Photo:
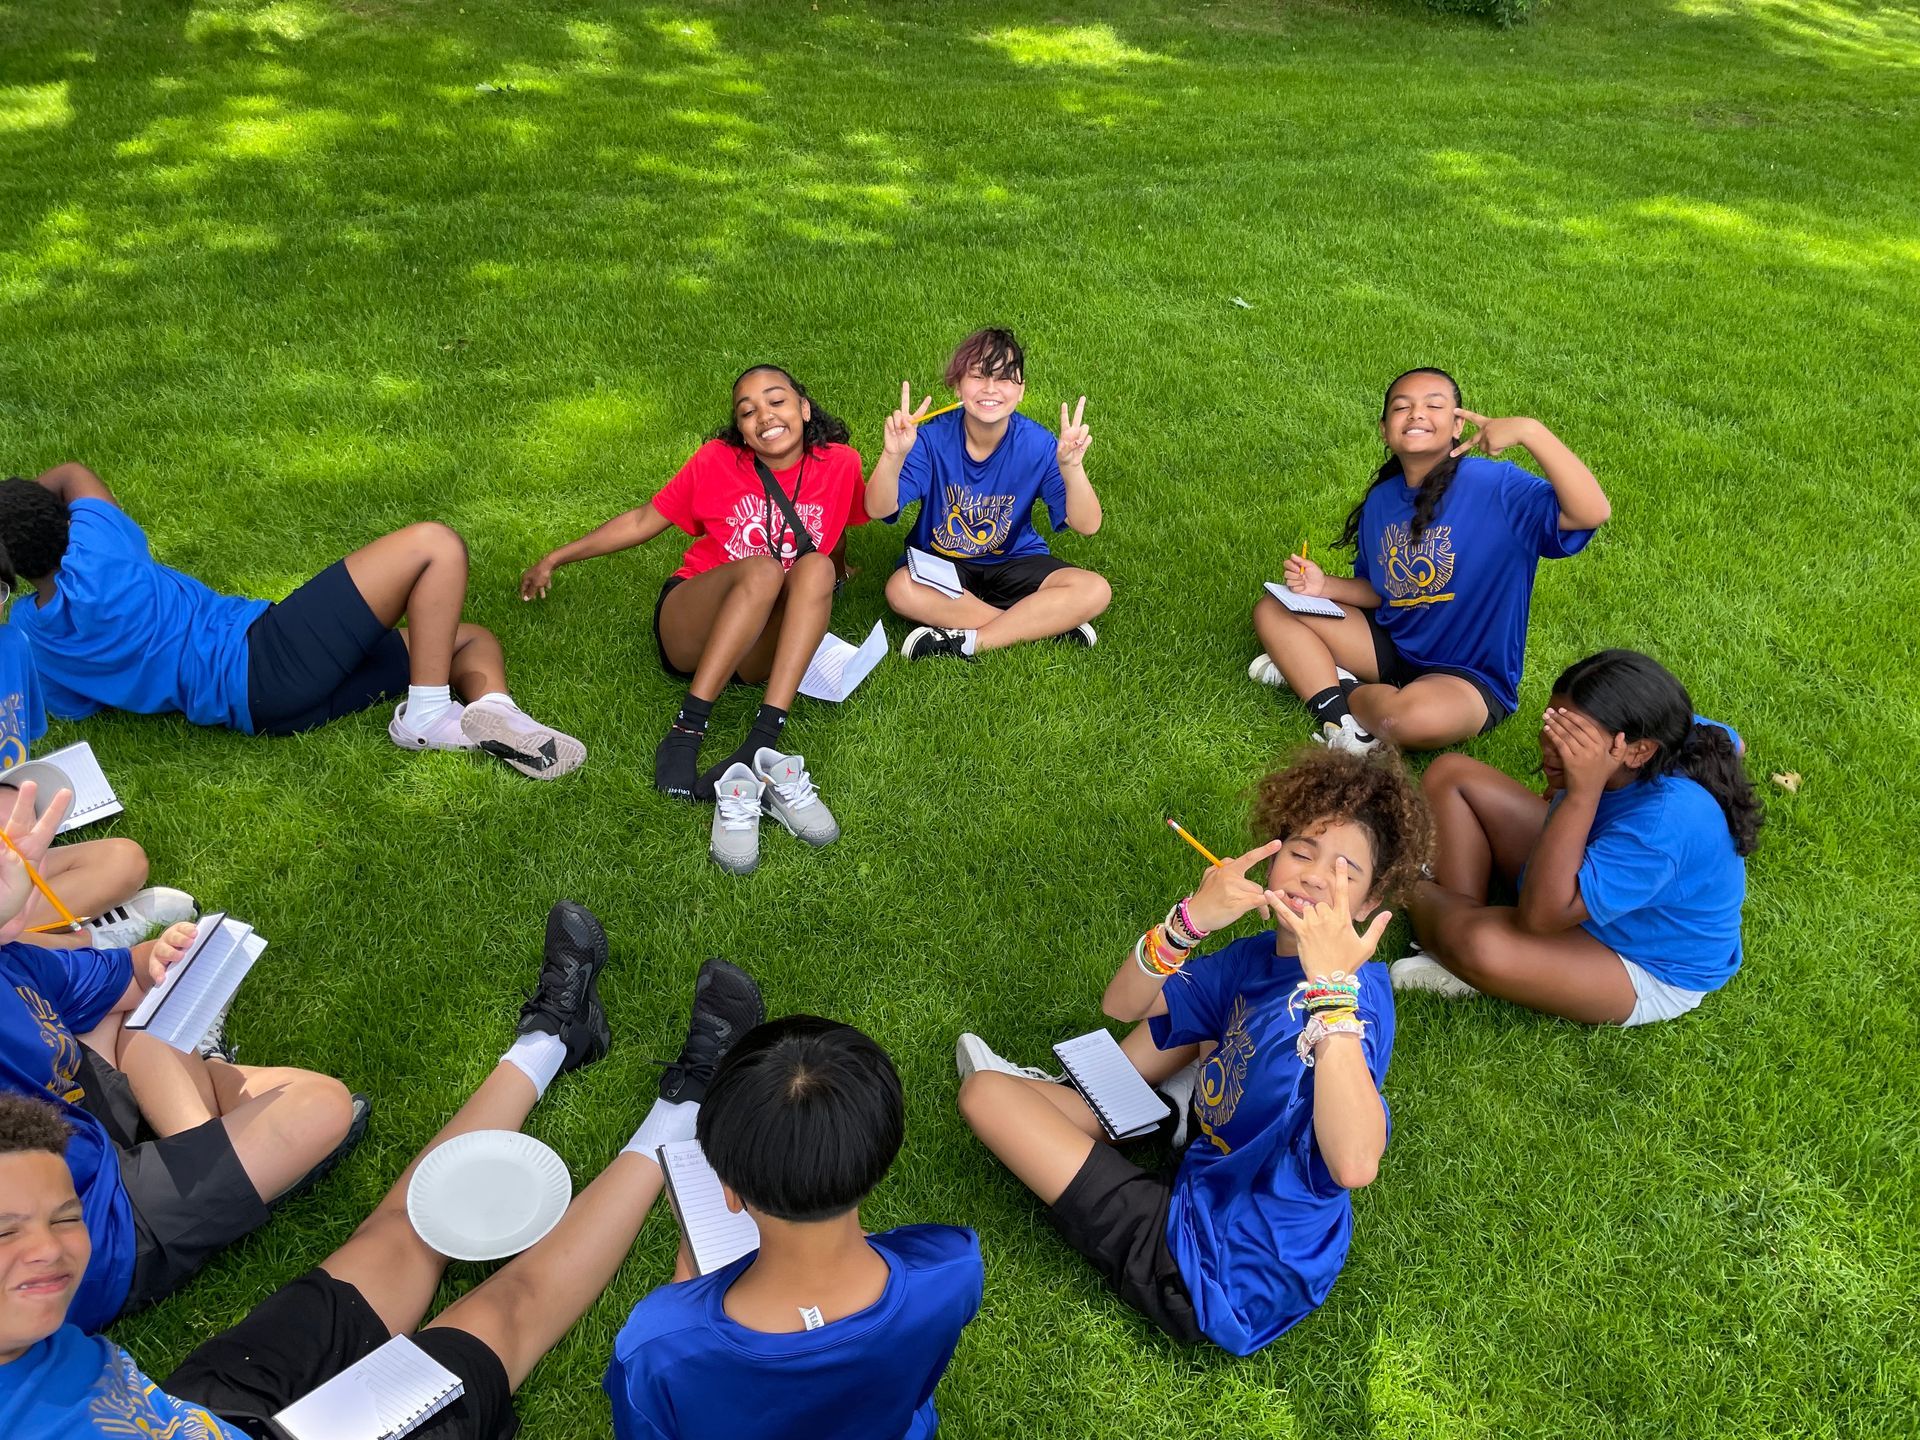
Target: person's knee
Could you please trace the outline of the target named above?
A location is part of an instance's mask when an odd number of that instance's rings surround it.
[[[421,521],[406,527],[398,533],[418,552],[430,560],[457,561],[464,564],[468,557],[467,546],[462,536],[452,527],[440,521]]]
[[[455,646],[456,650],[470,644],[490,644],[498,648],[499,643],[496,636],[486,627],[475,623],[462,621],[456,629]]]
[[[737,568],[733,578],[734,588],[769,604],[778,597],[785,583],[786,573],[779,561],[768,555],[746,557],[729,563]]]
[[[1497,916],[1487,910],[1461,908],[1442,915],[1434,926],[1433,946],[1444,958],[1448,968],[1458,977],[1479,988],[1486,988],[1485,984],[1499,969],[1499,940],[1503,925]]]
[[[124,892],[123,898],[144,887],[150,872],[150,861],[143,848],[130,838],[115,837],[98,842],[107,848],[104,853],[115,877],[115,888]]]
[[[890,607],[901,614],[906,612],[915,583],[906,567],[902,566],[896,569],[889,577],[884,587],[884,596]]]
[[[1099,616],[1108,608],[1112,600],[1112,586],[1106,578],[1094,572],[1082,570],[1075,575],[1075,593],[1080,599],[1089,619]]]
[[[1266,646],[1284,645],[1302,635],[1310,633],[1304,624],[1269,595],[1262,594],[1253,607],[1251,619],[1256,634]]]
[[[1006,1102],[1008,1092],[1014,1084],[1013,1077],[990,1071],[976,1071],[962,1082],[958,1095],[958,1109],[969,1127],[978,1133],[984,1121]]]
[[[1437,756],[1431,761],[1421,779],[1422,790],[1430,800],[1441,795],[1460,788],[1468,775],[1480,762],[1457,752],[1449,752]]]
[[[799,558],[786,574],[785,583],[788,588],[810,591],[824,588],[830,591],[836,579],[836,571],[831,557],[819,551],[815,551]]]
[[[353,1106],[351,1094],[342,1082],[332,1077],[304,1071],[300,1079],[289,1084],[289,1098],[296,1105],[296,1114],[290,1118],[289,1129],[297,1133],[301,1144],[317,1148],[321,1154],[328,1153],[345,1139],[352,1122]]]

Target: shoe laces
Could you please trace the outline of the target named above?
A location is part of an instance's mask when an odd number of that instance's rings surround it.
[[[818,800],[817,791],[806,768],[796,762],[792,774],[784,779],[776,772],[768,777],[768,781],[791,810],[801,810],[813,805]]]
[[[757,792],[739,787],[734,787],[716,796],[718,813],[722,827],[729,830],[748,830],[757,826],[761,812],[761,799]]]

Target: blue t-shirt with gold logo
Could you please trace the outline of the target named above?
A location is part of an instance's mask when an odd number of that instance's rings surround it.
[[[988,565],[1023,556],[1048,554],[1050,549],[1033,525],[1031,512],[1037,501],[1045,501],[1051,526],[1057,532],[1066,525],[1066,489],[1057,461],[1057,437],[1043,426],[1016,412],[1009,417],[1007,430],[991,455],[978,462],[966,450],[965,411],[956,410],[920,425],[916,443],[902,465],[899,483],[900,510],[917,500],[922,503],[908,544],[956,560]]]
[[[1169,1012],[1150,1021],[1152,1038],[1161,1050],[1202,1041],[1216,1042],[1193,1094],[1194,1134],[1173,1181],[1166,1239],[1193,1300],[1198,1324],[1208,1338],[1233,1354],[1249,1354],[1266,1345],[1323,1303],[1345,1261],[1353,1228],[1350,1193],[1333,1181],[1317,1146],[1313,1126],[1314,1073],[1295,1050],[1307,1016],[1289,1012],[1289,1000],[1304,975],[1295,957],[1275,954],[1275,933],[1269,930],[1192,961],[1163,988]],[[1384,965],[1369,962],[1359,969],[1363,1053],[1376,1087],[1383,1085],[1396,1027],[1392,994]]]
[[[1362,506],[1353,574],[1384,597],[1375,615],[1401,656],[1413,666],[1465,670],[1487,686],[1509,712],[1516,708],[1534,580],[1539,559],[1569,557],[1585,547],[1594,531],[1559,529],[1560,504],[1550,483],[1514,464],[1471,455],[1462,459],[1428,527],[1416,541],[1410,532],[1418,491],[1396,478],[1372,488]]]
[[[130,951],[124,948],[55,950],[24,943],[0,944],[0,1085],[11,1091],[56,1100],[73,1131],[66,1154],[92,1243],[92,1258],[68,1312],[68,1322],[90,1332],[106,1326],[119,1313],[131,1283],[135,1250],[134,1220],[113,1144],[102,1124],[81,1106],[79,1035],[94,1029],[125,993],[133,975]],[[34,1432],[16,1432],[0,1427],[0,1435]]]
[[[29,758],[31,746],[46,733],[47,723],[42,692],[30,645],[23,634],[10,624],[0,624],[0,772]]]
[[[168,1440],[246,1440],[243,1434],[203,1408],[172,1397],[151,1381],[122,1349],[103,1337],[86,1335],[70,1322],[0,1369],[0,1435],[11,1437],[113,1437],[117,1440],[134,1440],[138,1437],[164,1437]]]

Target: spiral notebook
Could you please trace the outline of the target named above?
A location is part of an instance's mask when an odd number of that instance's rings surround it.
[[[74,792],[71,806],[58,831],[62,834],[121,813],[124,807],[116,795],[88,741],[79,741],[0,772],[0,785],[18,786],[29,779],[37,783],[39,804],[42,809],[61,787]]]
[[[1306,595],[1292,591],[1286,585],[1275,582],[1264,582],[1266,591],[1292,613],[1333,618],[1344,618],[1347,611],[1337,603],[1324,597]]]
[[[1057,1044],[1053,1048],[1071,1083],[1093,1111],[1108,1135],[1115,1140],[1127,1140],[1151,1134],[1172,1110],[1136,1070],[1110,1032],[1100,1029]]]
[[[401,1440],[463,1395],[463,1381],[420,1349],[409,1336],[396,1336],[271,1418],[273,1431],[289,1440]]]
[[[912,580],[932,588],[949,598],[959,598],[964,592],[956,567],[946,558],[909,546],[906,553],[907,567]]]
[[[760,1235],[751,1215],[729,1209],[720,1181],[696,1140],[668,1142],[656,1152],[665,1178],[665,1187],[673,1215],[686,1241],[696,1275],[707,1275],[760,1248]]]
[[[146,1032],[185,1054],[191,1052],[207,1034],[268,944],[250,926],[218,911],[196,921],[196,938],[183,958],[169,968],[164,979],[153,987],[125,1023],[125,1029]]]

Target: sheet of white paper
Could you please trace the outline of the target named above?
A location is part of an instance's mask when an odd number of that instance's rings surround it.
[[[1275,582],[1265,582],[1265,590],[1287,609],[1293,613],[1343,619],[1346,613],[1345,609],[1337,603],[1324,597],[1310,596],[1294,592],[1283,584]]]
[[[1055,1052],[1077,1087],[1115,1138],[1122,1138],[1152,1128],[1169,1113],[1169,1107],[1136,1070],[1109,1031],[1102,1029],[1054,1045]]]
[[[379,1440],[406,1435],[464,1391],[461,1380],[404,1336],[395,1337],[276,1415],[273,1422],[300,1440]]]
[[[39,802],[43,808],[58,788],[70,788],[75,796],[58,833],[62,834],[124,811],[88,742],[80,741],[44,755],[35,757],[0,773],[0,784],[16,786],[29,779],[39,786]]]
[[[671,1183],[675,1210],[699,1274],[708,1274],[759,1248],[760,1239],[755,1221],[745,1211],[733,1212],[727,1205],[721,1183],[696,1140],[674,1141],[659,1148],[659,1160]]]
[[[800,683],[799,691],[811,698],[833,702],[844,701],[886,655],[888,643],[882,622],[877,622],[858,648],[830,632],[824,637]]]
[[[199,923],[203,935],[188,956],[170,969],[165,979],[150,992],[126,1023],[129,1029],[143,1030],[183,1053],[190,1052],[206,1034],[224,1005],[232,998],[268,944],[245,923],[221,916],[203,918]]]
[[[957,598],[964,592],[957,571],[951,560],[908,546],[907,561],[911,579],[935,589],[949,598]]]

